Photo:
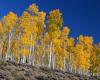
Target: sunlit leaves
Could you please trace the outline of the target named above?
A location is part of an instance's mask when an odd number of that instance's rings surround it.
[[[56,9],[54,10],[49,13],[48,20],[48,24],[50,25],[55,24],[55,27],[60,28],[62,25],[62,15],[59,10],[60,9]]]
[[[18,19],[17,15],[15,13],[11,12],[10,12],[5,16],[3,18],[3,25],[8,33],[10,30],[12,30],[12,29],[15,25]]]
[[[62,34],[61,38],[62,37],[68,37],[68,35],[70,31],[71,30],[67,27],[63,27]]]
[[[29,13],[33,15],[38,13],[39,10],[37,5],[36,4],[32,4],[32,6],[31,4],[27,10],[29,11]]]

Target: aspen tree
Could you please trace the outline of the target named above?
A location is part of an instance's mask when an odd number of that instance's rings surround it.
[[[5,31],[7,35],[6,39],[7,38],[8,45],[7,46],[6,56],[6,60],[7,60],[11,59],[10,52],[10,46],[12,39],[13,33],[12,35],[13,30],[16,25],[17,20],[18,18],[16,14],[12,12],[10,12],[5,16],[4,16],[2,21],[3,25],[4,29],[5,27]]]
[[[52,42],[54,38],[54,37],[57,33],[58,31],[59,33],[59,30],[62,26],[62,15],[58,9],[54,10],[49,13],[47,22],[48,24],[47,31],[50,36],[50,52],[49,63],[48,67],[51,67],[52,62],[51,64],[52,49],[53,43]]]

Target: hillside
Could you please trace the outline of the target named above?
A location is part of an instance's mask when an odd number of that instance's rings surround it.
[[[5,62],[4,64],[4,62],[0,62],[0,80],[100,80],[98,77],[98,79],[96,78],[91,78],[84,76],[80,76],[76,74],[73,74],[66,72],[56,70],[52,70],[47,68],[38,67],[34,67],[26,65],[20,65],[13,63],[9,62]]]

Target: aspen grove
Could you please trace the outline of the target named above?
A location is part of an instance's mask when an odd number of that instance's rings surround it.
[[[32,4],[24,11],[20,17],[17,16],[14,12],[10,12],[5,16],[1,19],[0,24],[0,60],[7,61],[11,61],[20,64],[26,64],[34,66],[38,66],[47,67],[52,69],[56,69],[66,71],[73,73],[77,73],[82,75],[86,75],[99,76],[100,74],[100,47],[98,48],[94,46],[93,42],[93,38],[90,36],[78,35],[76,42],[75,39],[73,37],[69,37],[70,29],[69,30],[68,26],[63,26],[63,23],[62,14],[59,9],[51,10],[46,19],[46,13],[42,11],[41,12],[36,4]]]

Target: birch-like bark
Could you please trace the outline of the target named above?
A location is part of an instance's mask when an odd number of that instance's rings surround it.
[[[64,70],[63,68],[64,72],[66,68],[66,59],[65,56],[63,61],[65,62],[63,62],[64,66]],[[64,42],[64,56],[65,54],[65,40]]]
[[[22,63],[25,63],[25,45],[24,48],[24,53]]]
[[[76,65],[74,66],[75,70],[74,69],[75,73],[77,73],[76,69]]]
[[[10,60],[10,48],[11,36],[11,32],[9,32],[8,37],[8,43],[6,55],[6,59],[7,61]]]
[[[0,60],[3,60],[2,55],[2,49],[3,51],[2,42],[0,45]]]
[[[31,61],[32,51],[32,33],[31,36],[31,41],[30,52],[28,62],[29,65],[31,65]]]
[[[54,70],[55,66],[55,58],[54,49],[54,45],[52,45],[52,67]]]
[[[56,56],[54,54],[53,59],[53,69],[55,69],[55,60]]]
[[[66,58],[64,56],[64,72],[66,69]]]
[[[19,58],[18,61],[19,64],[22,64],[23,60],[23,56],[21,55],[17,58]]]
[[[20,56],[18,56],[18,62],[17,62],[19,65],[20,61]]]
[[[49,63],[48,67],[50,68],[51,66],[51,62],[52,50],[52,41],[50,44],[50,52],[49,59]]]
[[[70,71],[70,52],[68,52],[68,71]]]
[[[26,62],[26,58],[24,54],[23,56],[23,64],[27,63]]]
[[[45,52],[45,47],[43,50],[42,62],[41,60],[42,64],[42,66],[46,65],[44,64]]]
[[[31,65],[34,66],[34,60],[35,56],[34,51],[34,42],[33,45],[33,52],[31,56]]]

